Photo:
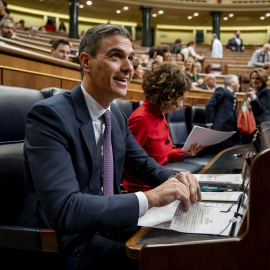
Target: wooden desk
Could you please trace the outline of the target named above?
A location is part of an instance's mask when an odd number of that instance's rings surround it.
[[[133,237],[126,242],[127,252],[128,256],[134,259],[139,259],[141,250],[145,244],[161,243],[170,243],[173,241],[183,241],[181,242],[215,239],[221,238],[224,239],[224,237],[217,237],[209,235],[198,235],[182,233],[174,231],[151,228],[146,227],[142,227]],[[241,173],[243,166],[244,168],[245,158],[246,154],[251,145],[246,145],[236,146],[229,149],[223,151],[216,155],[199,173],[203,173],[212,174],[216,173],[227,174],[235,172]],[[232,157],[232,155],[237,153],[243,155],[240,157]],[[226,166],[223,165],[226,163]]]
[[[134,258],[140,258],[140,269],[154,270],[185,269],[215,270],[228,269],[243,269],[248,270],[261,269],[270,269],[270,234],[269,230],[270,224],[270,215],[269,211],[270,199],[269,193],[270,187],[269,175],[270,145],[270,122],[261,124],[259,137],[260,146],[259,151],[252,160],[248,169],[250,182],[249,183],[249,206],[244,224],[241,228],[237,237],[226,237],[218,239],[198,239],[190,241],[163,241],[144,244],[138,249],[138,253],[134,253],[135,249],[131,242],[132,239],[126,243],[128,255]],[[236,163],[233,162],[231,154],[240,151],[244,153],[250,148],[253,149],[252,145],[245,145],[224,151],[202,172],[211,172],[211,167],[218,169],[219,165],[224,164],[219,168],[223,170],[226,163],[226,168],[231,170],[225,161],[225,157],[230,157],[229,161],[240,166],[243,161],[243,156],[236,160]],[[144,227],[139,233],[143,234]]]

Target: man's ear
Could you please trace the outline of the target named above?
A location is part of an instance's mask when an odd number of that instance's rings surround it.
[[[82,52],[79,57],[80,57],[80,59],[81,65],[84,71],[89,72],[90,70],[90,61],[92,57],[90,57],[92,56],[84,52]]]

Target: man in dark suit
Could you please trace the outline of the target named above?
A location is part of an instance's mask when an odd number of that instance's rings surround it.
[[[237,133],[237,101],[235,93],[239,90],[239,81],[238,76],[234,75],[227,75],[224,80],[225,88],[221,87],[217,88],[208,102],[206,106],[205,116],[207,125],[210,129],[221,131],[236,131],[236,132],[233,136],[219,144],[212,147],[216,154],[217,153],[224,149],[240,144],[240,137],[238,131]]]
[[[82,82],[72,90],[44,100],[34,105],[29,113],[27,123],[24,152],[25,160],[25,194],[23,210],[19,224],[32,227],[52,227],[62,239],[65,261],[67,269],[105,269],[109,267],[119,269],[138,269],[138,262],[127,257],[125,250],[125,241],[136,231],[139,217],[145,214],[148,209],[166,205],[176,200],[183,200],[186,211],[189,207],[189,201],[194,202],[201,199],[200,189],[196,177],[188,173],[179,173],[175,177],[173,172],[157,164],[154,159],[150,158],[137,142],[129,130],[125,115],[112,101],[116,98],[125,97],[127,90],[127,86],[133,76],[133,63],[134,53],[129,33],[124,27],[113,25],[101,25],[90,28],[82,38],[79,51],[82,74]],[[104,183],[105,179],[105,168],[109,163],[103,163],[103,157],[108,155],[103,153],[103,139],[108,132],[103,119],[104,113],[111,114],[111,141],[113,156],[113,163],[110,173],[113,177],[111,182],[113,194],[108,195],[105,191],[107,187]],[[120,189],[123,167],[131,174],[142,179],[153,188],[151,191],[122,194]]]
[[[245,47],[244,47],[242,39],[240,39],[240,34],[242,33],[238,30],[234,32],[234,37],[230,39],[229,40],[226,46],[226,48],[230,49],[233,52],[244,52]]]

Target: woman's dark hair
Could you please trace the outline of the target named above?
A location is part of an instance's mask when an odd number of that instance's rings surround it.
[[[172,64],[162,63],[153,66],[152,70],[146,70],[143,77],[143,82],[142,87],[144,91],[144,94],[147,100],[156,107],[163,110],[172,105],[178,105],[179,99],[183,97],[185,92],[191,89],[192,85],[191,81],[185,73],[176,65]]]

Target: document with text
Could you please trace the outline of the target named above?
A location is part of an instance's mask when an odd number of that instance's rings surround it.
[[[213,184],[211,185],[218,184],[231,184],[240,185],[243,183],[243,179],[241,174],[194,174],[194,175],[197,179],[200,185],[203,184]]]
[[[221,142],[231,137],[236,131],[228,132],[214,130],[202,127],[196,126],[194,126],[187,139],[184,145],[183,150],[183,151],[187,151],[190,150],[191,145],[195,143],[197,143],[197,145],[201,145],[208,146],[216,144]]]

